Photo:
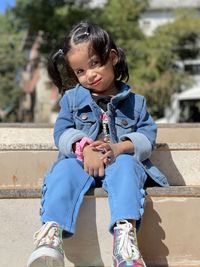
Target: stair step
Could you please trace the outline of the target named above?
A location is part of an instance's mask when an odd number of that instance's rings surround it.
[[[179,186],[181,187],[159,188],[148,188],[145,204],[145,212],[142,221],[141,228],[138,235],[139,246],[148,267],[200,267],[199,249],[200,245],[199,232],[200,210],[200,187],[191,187]],[[0,188],[0,195],[1,226],[0,231],[0,251],[1,267],[7,267],[9,261],[9,267],[25,267],[27,259],[34,247],[32,241],[32,234],[41,227],[39,214],[40,204],[40,189],[4,189]],[[76,233],[74,236],[64,241],[64,248],[66,256],[65,265],[67,267],[77,266],[82,267],[88,267],[111,266],[112,260],[112,236],[108,231],[109,219],[110,219],[107,195],[102,189],[99,188],[94,190],[90,190],[85,198],[78,217]]]
[[[146,192],[147,196],[156,197],[200,197],[200,186],[173,186],[169,187],[150,187],[146,189]],[[32,198],[40,198],[41,196],[41,189],[39,188],[8,188],[1,188],[0,186],[0,199],[18,199],[23,198],[21,199]],[[107,193],[101,188],[92,188],[86,193],[86,197],[103,198],[107,197]]]

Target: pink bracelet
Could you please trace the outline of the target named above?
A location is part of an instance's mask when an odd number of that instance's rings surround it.
[[[83,161],[83,150],[85,146],[90,144],[94,141],[93,140],[87,137],[83,137],[80,142],[76,142],[76,146],[75,153],[77,157],[78,160]]]

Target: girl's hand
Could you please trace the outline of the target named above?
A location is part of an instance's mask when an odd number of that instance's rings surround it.
[[[100,141],[95,141],[89,146],[91,147],[95,150],[93,151],[98,151],[102,153],[101,159],[106,165],[110,164],[115,160],[118,155],[125,153],[134,153],[134,146],[132,142],[128,140],[126,140],[126,141],[114,144],[106,143],[102,141],[98,140]]]
[[[95,141],[89,146],[92,147],[94,151],[98,151],[101,152],[101,159],[105,165],[108,165],[112,163],[118,155],[122,152],[119,145],[117,144],[112,144],[101,141]]]
[[[97,150],[94,150],[90,145],[86,145],[88,146],[84,147],[83,154],[84,158],[83,162],[84,166],[84,170],[90,175],[94,177],[100,176],[100,177],[104,176],[104,163],[101,158],[102,154]]]

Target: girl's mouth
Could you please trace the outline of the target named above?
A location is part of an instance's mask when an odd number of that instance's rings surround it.
[[[91,85],[94,86],[98,85],[101,81],[101,78],[97,80],[92,83]]]

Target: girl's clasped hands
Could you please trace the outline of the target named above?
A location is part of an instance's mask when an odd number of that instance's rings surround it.
[[[120,143],[113,144],[109,143],[100,140],[96,140],[98,141],[95,141],[91,144],[85,147],[83,151],[84,159],[83,164],[84,162],[84,170],[92,176],[96,177],[97,176],[104,176],[104,171],[105,167],[113,163],[118,155],[121,154],[121,147]]]

